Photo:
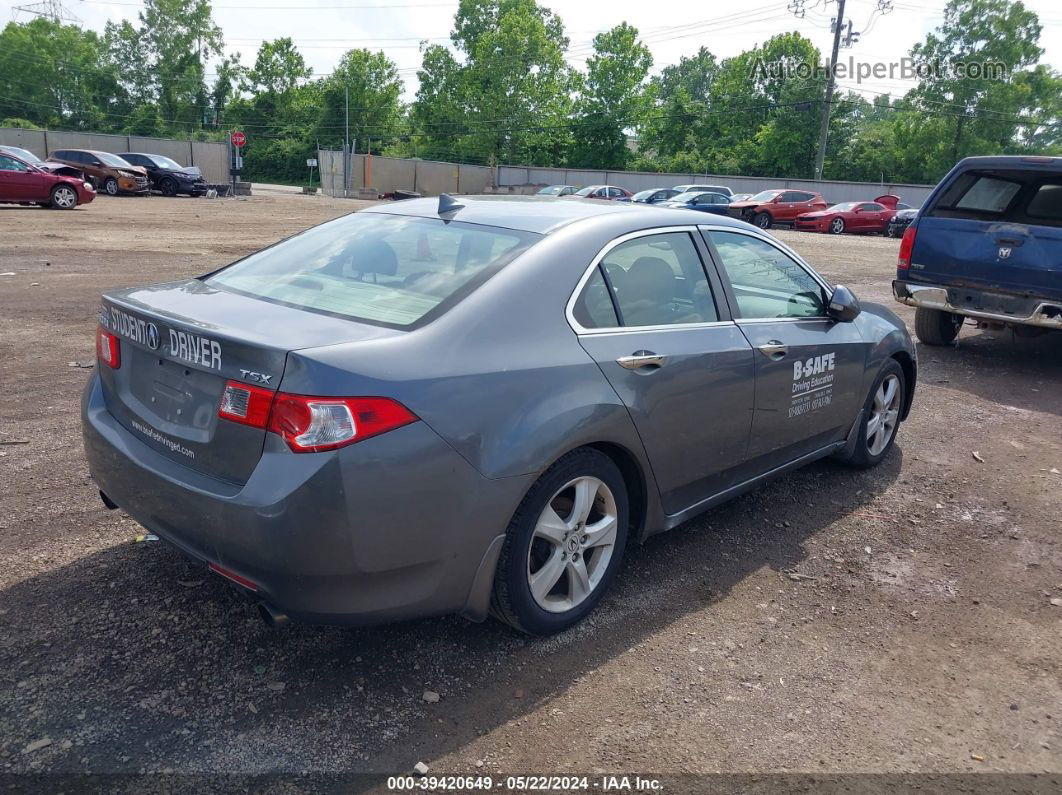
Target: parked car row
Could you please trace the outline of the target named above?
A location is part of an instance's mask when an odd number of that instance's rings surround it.
[[[888,194],[876,197],[873,201],[846,202],[830,206],[818,192],[798,190],[776,189],[762,191],[756,194],[734,194],[729,187],[719,185],[686,184],[665,188],[653,188],[633,194],[624,188],[611,185],[591,185],[580,189],[571,185],[549,185],[538,191],[540,195],[619,201],[690,209],[738,218],[764,229],[779,225],[790,225],[796,230],[839,234],[847,232],[900,235],[915,213],[895,195]],[[894,225],[893,220],[899,211],[908,213]]]
[[[147,153],[112,153],[95,150],[75,149],[54,150],[46,161],[28,150],[18,147],[0,145],[0,203],[35,204],[61,209],[69,209],[90,202],[99,191],[115,197],[122,193],[144,195],[156,190],[167,196],[174,196],[180,193],[196,196],[203,195],[210,187],[197,167],[185,167],[165,156]]]

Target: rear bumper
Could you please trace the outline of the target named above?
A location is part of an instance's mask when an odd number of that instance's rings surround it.
[[[84,444],[91,474],[102,492],[138,522],[199,561],[217,564],[258,586],[248,594],[297,619],[316,623],[363,624],[458,612],[479,620],[485,617],[498,545],[492,543],[503,532],[534,476],[493,480],[484,478],[422,421],[331,453],[295,454],[270,433],[260,462],[242,487],[194,471],[147,446],[123,427],[108,413],[99,380],[94,372],[85,391],[82,408]]]
[[[1062,330],[1062,301],[1053,301],[1034,299],[1024,302],[1028,313],[1014,314],[1003,311],[990,311],[976,306],[987,303],[991,304],[994,298],[1005,298],[991,291],[962,288],[962,294],[974,299],[981,298],[974,306],[959,305],[952,301],[948,287],[935,285],[917,284],[902,280],[893,280],[893,292],[897,301],[910,306],[934,309],[988,321]]]

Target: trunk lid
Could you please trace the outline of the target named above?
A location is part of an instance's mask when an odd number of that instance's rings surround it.
[[[100,316],[101,325],[120,339],[120,367],[98,367],[109,412],[131,433],[161,454],[198,471],[238,484],[245,483],[261,456],[266,431],[219,418],[218,407],[224,386],[229,379],[275,391],[282,377],[288,351],[395,335],[401,332],[297,309],[217,289],[195,279],[105,293]]]

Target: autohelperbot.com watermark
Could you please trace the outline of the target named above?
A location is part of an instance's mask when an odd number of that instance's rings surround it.
[[[939,59],[916,60],[910,57],[904,57],[894,61],[874,61],[858,60],[851,55],[846,59],[840,59],[835,63],[816,64],[784,60],[768,62],[760,58],[752,65],[751,76],[757,79],[800,79],[827,78],[832,70],[836,80],[855,80],[858,84],[868,79],[881,80],[912,80],[939,79],[1006,80],[1010,74],[1010,66],[1000,61],[946,61]]]

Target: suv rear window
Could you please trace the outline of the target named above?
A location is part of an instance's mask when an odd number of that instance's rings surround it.
[[[430,321],[450,308],[542,236],[529,232],[429,218],[410,217],[368,212],[353,214],[328,222],[248,257],[205,278],[207,285],[302,309],[394,328],[409,328]]]
[[[1034,170],[992,171],[963,172],[947,187],[929,210],[928,215],[949,218],[999,221],[1055,226],[1062,225],[1062,179],[1056,173],[1048,174]]]
[[[1045,183],[1040,186],[1027,205],[1026,214],[1030,219],[1039,219],[1057,224],[1062,224],[1062,181],[1054,183]]]

